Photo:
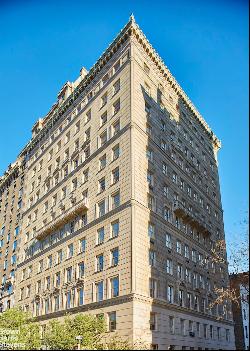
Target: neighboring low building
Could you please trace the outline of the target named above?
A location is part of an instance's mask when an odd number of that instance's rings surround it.
[[[235,302],[232,304],[233,318],[235,325],[235,341],[237,350],[249,350],[249,272],[242,272],[242,273],[230,275],[230,280],[231,288],[236,290],[236,294],[239,296],[238,303]]]
[[[14,306],[15,301],[14,296],[15,280],[17,263],[17,259],[20,240],[20,231],[21,227],[23,198],[24,184],[24,164],[21,158],[20,158],[10,165],[2,177],[0,177],[0,285],[0,312],[2,312],[9,308]]]

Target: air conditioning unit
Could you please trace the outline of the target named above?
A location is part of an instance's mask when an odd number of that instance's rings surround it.
[[[195,337],[195,333],[193,332],[189,332],[189,336],[191,337]]]

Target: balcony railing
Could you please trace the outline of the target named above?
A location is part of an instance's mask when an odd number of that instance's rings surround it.
[[[89,200],[85,199],[78,202],[69,208],[49,222],[47,223],[38,230],[36,234],[36,238],[39,240],[43,239],[45,237],[54,231],[62,226],[70,220],[74,218],[84,211],[88,210],[89,206],[88,205],[88,201]]]
[[[185,207],[182,202],[176,200],[174,203],[174,205],[173,209],[176,214],[183,219],[184,222],[189,223],[194,226],[198,228],[197,229],[203,232],[208,235],[211,234],[212,227],[211,226],[211,225],[206,222],[199,216],[195,214]]]

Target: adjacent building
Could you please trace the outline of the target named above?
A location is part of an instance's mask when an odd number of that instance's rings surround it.
[[[32,138],[19,155],[25,160],[25,191],[23,198],[21,237],[15,294],[15,302],[31,313],[45,325],[50,319],[63,317],[66,312],[76,313],[83,312],[105,316],[110,333],[114,331],[134,342],[139,340],[151,345],[151,349],[234,349],[234,333],[230,304],[212,308],[208,307],[214,298],[214,287],[228,287],[229,281],[227,265],[213,263],[211,251],[216,241],[224,239],[223,216],[220,194],[217,157],[220,142],[181,88],[131,16],[130,20],[88,73],[84,68],[75,82],[67,82],[60,91],[56,102],[46,116],[38,120],[32,130]]]
[[[233,318],[235,325],[234,324],[235,334],[235,342],[237,350],[249,350],[249,272],[241,272],[243,273],[234,274],[230,275],[230,282],[231,288],[235,290],[238,301],[234,301],[232,305]]]
[[[20,246],[20,233],[22,214],[24,183],[24,165],[23,160],[19,158],[12,164],[8,168],[5,173],[0,179],[0,281],[1,285],[0,296],[0,311],[2,312],[14,306],[14,292],[18,250]]]

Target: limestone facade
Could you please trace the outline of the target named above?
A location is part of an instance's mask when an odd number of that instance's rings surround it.
[[[234,349],[234,336],[230,304],[210,310],[209,305],[214,297],[214,286],[228,286],[228,267],[211,262],[211,250],[217,240],[224,239],[223,218],[220,194],[217,155],[221,144],[178,84],[135,22],[132,16],[127,24],[89,72],[83,70],[75,83],[66,82],[58,95],[58,100],[46,117],[38,121],[33,128],[32,139],[19,155],[25,159],[25,189],[23,199],[22,224],[15,299],[16,303],[29,311],[46,325],[48,320],[62,317],[66,312],[104,314],[110,332],[117,332],[135,342],[139,340],[151,345],[151,349]]]

